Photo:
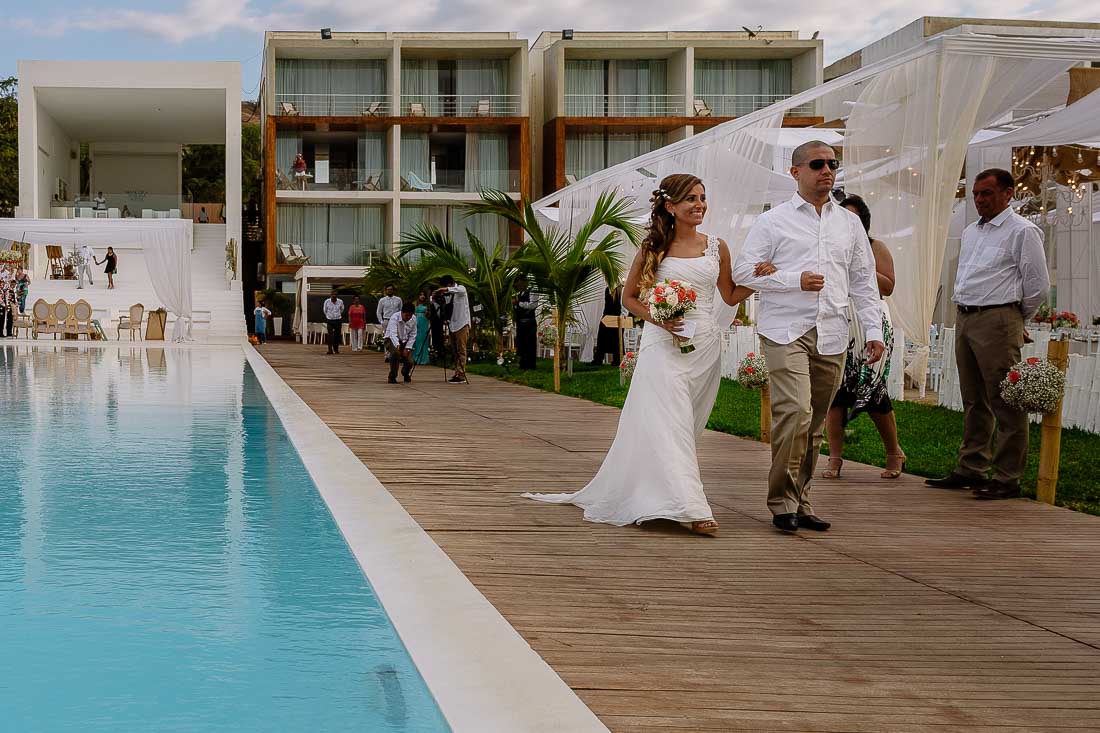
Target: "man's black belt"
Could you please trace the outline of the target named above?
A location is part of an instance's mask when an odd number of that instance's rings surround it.
[[[960,312],[968,314],[1007,307],[1012,307],[1019,308],[1021,304],[1017,302],[990,305],[980,305],[970,306],[958,304],[957,308]]]

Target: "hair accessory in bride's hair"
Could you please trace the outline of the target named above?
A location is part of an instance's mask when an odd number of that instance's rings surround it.
[[[663,199],[668,199],[668,194],[663,188],[659,188],[654,190],[652,195],[654,200]]]

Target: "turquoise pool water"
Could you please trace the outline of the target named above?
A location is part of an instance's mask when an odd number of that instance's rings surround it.
[[[299,459],[272,408],[240,351],[48,347],[0,346],[0,440],[4,445],[0,490],[0,729],[15,731],[284,731],[435,732],[449,729]]]

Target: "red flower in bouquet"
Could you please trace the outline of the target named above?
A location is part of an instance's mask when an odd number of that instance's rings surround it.
[[[1008,378],[1010,382],[1015,383],[1019,381],[1022,375],[1017,371],[1013,370],[1008,373]]]
[[[746,367],[745,369],[745,373],[750,375],[754,373],[755,371],[753,367]]]
[[[756,352],[750,352],[745,356],[748,358],[752,358],[756,356],[755,353]]]
[[[1040,360],[1038,357],[1030,357],[1026,360],[1028,364],[1033,365],[1038,364]]]

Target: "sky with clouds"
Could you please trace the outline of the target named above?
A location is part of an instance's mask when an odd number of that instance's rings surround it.
[[[664,0],[436,0],[197,0],[53,0],[46,2],[0,0],[9,31],[0,50],[0,75],[15,75],[18,59],[113,60],[234,60],[242,62],[242,88],[245,98],[255,97],[260,71],[260,57],[264,30],[303,30],[328,26],[338,31],[430,30],[441,31],[513,31],[533,41],[540,31],[573,28],[579,30],[736,30],[742,27],[800,31],[806,39],[817,29],[825,42],[826,64],[914,20],[918,13],[929,15],[1075,21],[1098,20],[1093,5],[1077,0],[927,0],[919,4],[906,0],[880,0],[874,3],[810,3],[787,0],[695,0],[685,5]]]

